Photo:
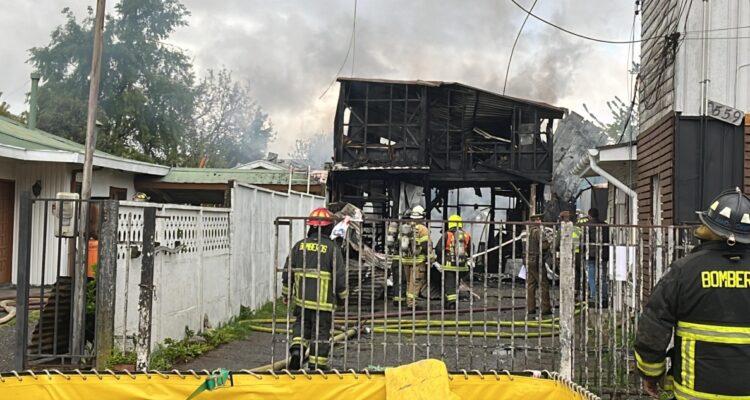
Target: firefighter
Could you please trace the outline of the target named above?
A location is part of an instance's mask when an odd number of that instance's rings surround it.
[[[584,239],[585,243],[583,249],[584,256],[582,262],[586,265],[585,272],[587,277],[588,293],[588,300],[589,306],[599,308],[608,308],[609,292],[608,294],[609,278],[608,272],[609,250],[608,246],[609,240],[609,229],[606,223],[600,219],[598,208],[591,208],[588,212],[588,219],[584,226]]]
[[[643,377],[644,390],[653,397],[658,397],[658,385],[672,389],[677,399],[750,399],[750,312],[750,206],[750,199],[738,189],[722,192],[710,205],[707,210],[698,214],[702,224],[694,230],[694,236],[702,240],[687,256],[674,262],[654,288],[639,320],[635,344],[635,355],[638,369]],[[671,370],[666,372],[666,357],[671,357]],[[667,351],[671,340],[675,346]]]
[[[543,231],[544,228],[540,225],[543,214],[534,214],[530,216],[530,222],[535,223],[529,227],[528,233],[526,267],[527,271],[526,278],[526,284],[527,314],[531,316],[536,315],[536,302],[537,298],[536,291],[540,289],[542,315],[547,316],[552,314],[549,289],[550,284],[546,269],[543,262],[545,254],[549,252],[550,244]]]
[[[410,217],[413,222],[401,225],[399,235],[401,265],[407,279],[406,297],[407,301],[407,307],[412,308],[416,307],[416,301],[425,282],[426,271],[426,267],[429,255],[429,231],[425,225],[421,223],[425,216],[425,211],[422,206],[418,205],[411,210]]]
[[[445,292],[446,307],[449,309],[456,309],[459,298],[459,286],[460,280],[469,270],[469,259],[471,248],[471,238],[469,233],[463,230],[462,218],[458,215],[450,215],[448,220],[447,231],[438,243],[435,252],[443,271],[443,283]]]
[[[330,350],[330,335],[332,324],[332,316],[337,300],[345,300],[348,294],[346,271],[341,249],[330,237],[333,226],[332,213],[325,208],[317,208],[311,212],[307,221],[309,229],[306,237],[295,244],[286,262],[282,280],[282,293],[286,304],[290,298],[293,304],[295,320],[292,330],[292,339],[290,349],[289,369],[294,370],[300,369],[309,352],[308,364],[311,370],[328,368],[328,354]]]

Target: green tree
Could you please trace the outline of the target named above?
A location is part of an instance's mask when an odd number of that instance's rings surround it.
[[[184,152],[186,157],[185,162],[189,165],[198,165],[201,159],[205,159],[210,167],[231,167],[262,158],[269,142],[275,137],[267,114],[251,99],[249,84],[233,81],[230,71],[223,69],[217,72],[210,70],[197,87],[191,131],[185,144]]]
[[[98,137],[97,148],[133,158],[175,164],[181,160],[180,145],[183,136],[188,132],[192,118],[194,94],[194,77],[189,57],[182,51],[162,42],[178,27],[186,25],[187,10],[178,0],[123,0],[115,6],[115,15],[107,18],[105,25],[101,91],[97,118],[103,125]],[[80,22],[67,7],[63,12],[67,22],[53,31],[48,46],[31,48],[31,62],[45,79],[39,90],[39,127],[52,133],[80,142],[84,141],[89,72],[91,67],[93,11],[90,7],[87,16]]]
[[[0,116],[4,117],[18,120],[19,118],[10,111],[10,105],[6,102],[2,100],[0,100]],[[2,92],[0,92],[0,97],[2,97]]]

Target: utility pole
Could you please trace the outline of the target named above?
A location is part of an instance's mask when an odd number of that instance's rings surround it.
[[[82,354],[85,330],[85,304],[87,265],[86,253],[88,244],[88,218],[89,204],[85,201],[90,199],[91,195],[92,167],[96,141],[96,118],[100,81],[102,44],[105,10],[105,0],[97,0],[96,16],[93,31],[93,48],[91,73],[89,78],[90,86],[88,104],[87,126],[81,196],[80,216],[78,238],[78,247],[76,253],[76,262],[73,270],[74,278],[72,342],[71,354],[75,356]],[[74,357],[74,362],[79,360]]]

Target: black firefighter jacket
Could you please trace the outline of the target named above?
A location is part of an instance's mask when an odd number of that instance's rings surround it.
[[[713,241],[697,246],[690,255],[674,262],[655,288],[640,318],[635,342],[636,360],[639,371],[647,378],[658,378],[664,374],[668,346],[674,334],[674,346],[671,350],[671,376],[673,380],[674,392],[678,399],[701,399],[726,398],[721,396],[750,396],[750,247],[745,245],[728,246],[725,242]]]
[[[332,240],[323,234],[318,240],[318,232],[313,229],[307,237],[294,245],[286,262],[282,277],[282,293],[286,296],[290,296],[295,304],[306,309],[312,309],[332,312],[336,304],[336,296],[343,300],[348,296],[346,267],[340,247]],[[291,279],[292,287],[288,286]]]

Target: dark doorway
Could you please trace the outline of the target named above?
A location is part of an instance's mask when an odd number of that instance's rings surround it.
[[[7,283],[11,282],[12,273],[13,253],[14,212],[15,184],[13,181],[6,181],[0,180],[0,283]]]

